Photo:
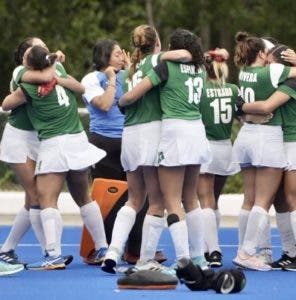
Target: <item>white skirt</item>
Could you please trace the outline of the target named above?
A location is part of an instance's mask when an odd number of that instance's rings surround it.
[[[2,137],[0,148],[0,160],[4,161],[8,163],[26,163],[28,157],[36,162],[39,146],[40,146],[40,142],[36,131],[23,130],[13,127],[8,122],[5,126]]]
[[[89,142],[86,134],[84,131],[76,134],[67,134],[43,140],[41,142],[36,165],[35,173],[36,175],[41,174],[55,173],[66,172],[70,170],[82,170],[96,163],[106,156],[106,152],[103,150],[98,148]]]
[[[230,139],[225,140],[219,140],[215,141],[213,140],[209,140],[210,147],[213,155],[213,160],[209,163],[201,165],[200,173],[204,174],[205,173],[214,174],[224,176],[234,175],[240,171],[240,167],[238,163],[232,163],[232,144]]]
[[[285,141],[284,146],[287,162],[287,167],[284,169],[287,171],[292,171],[296,170],[296,142],[286,142]]]
[[[121,163],[125,171],[134,171],[140,166],[157,166],[157,152],[159,144],[161,124],[161,121],[155,121],[146,123],[129,126],[124,127],[122,137]]]
[[[206,135],[204,126],[201,120],[192,120],[170,119],[164,119],[162,122],[160,142],[158,152],[158,161],[159,165],[168,166],[198,165],[208,163],[212,160],[212,153]]]
[[[287,163],[284,151],[283,140],[283,135],[281,126],[262,125],[256,124],[251,124],[245,123],[241,128],[235,141],[233,147],[233,162],[243,164],[248,164],[257,167],[263,167],[284,168],[287,164]]]

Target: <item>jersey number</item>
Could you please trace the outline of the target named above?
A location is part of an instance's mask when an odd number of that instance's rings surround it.
[[[58,101],[58,102],[60,106],[65,105],[66,107],[70,105],[69,101],[69,97],[67,95],[65,90],[62,86],[58,85],[55,86],[55,87],[57,95]]]
[[[245,88],[244,87],[240,87],[240,93],[241,97],[245,100],[243,101],[250,103],[255,102],[255,94],[253,89],[249,87]]]
[[[198,77],[194,77],[196,78],[189,78],[185,83],[185,84],[188,88],[188,102],[198,104],[200,101],[201,94],[203,85],[203,81],[202,78]]]
[[[230,123],[232,119],[232,113],[231,98],[222,98],[220,99],[216,98],[215,100],[210,103],[210,105],[213,109],[214,115],[214,123],[217,124],[223,123],[224,124]]]

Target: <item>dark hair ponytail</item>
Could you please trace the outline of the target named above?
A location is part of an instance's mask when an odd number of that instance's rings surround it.
[[[173,50],[184,49],[190,52],[192,56],[192,60],[191,63],[195,65],[196,68],[196,72],[204,63],[204,57],[201,45],[200,39],[193,33],[185,29],[176,29],[172,34],[170,38],[170,50]]]
[[[27,56],[27,65],[32,68],[36,70],[42,70],[54,64],[57,58],[57,56],[55,53],[51,53],[45,48],[41,46],[33,46],[29,52]]]
[[[245,32],[238,32],[235,37],[235,40],[237,44],[235,50],[234,61],[236,66],[240,67],[244,67],[249,66],[253,63],[254,63],[256,59],[258,54],[260,51],[264,51],[266,47],[265,46],[264,42],[261,38],[255,37],[251,37]]]

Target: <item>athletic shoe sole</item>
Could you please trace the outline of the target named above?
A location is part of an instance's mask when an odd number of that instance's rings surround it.
[[[116,274],[116,268],[115,270],[116,264],[116,262],[114,260],[110,259],[105,259],[103,264],[102,264],[101,268],[104,272],[112,274]]]
[[[8,271],[4,271],[0,272],[0,276],[2,276],[14,274],[20,272],[24,270],[24,267],[21,268],[21,267],[18,269]]]
[[[174,285],[119,285],[117,286],[121,289],[133,289],[150,290],[163,290],[176,289],[177,285],[176,284]]]
[[[65,268],[65,264],[63,263],[64,264],[50,265],[52,266],[40,267],[28,267],[27,265],[27,269],[30,270],[34,271],[47,270],[64,270]]]
[[[260,268],[258,267],[259,268],[252,267],[248,265],[245,265],[234,260],[232,261],[234,265],[238,266],[240,268],[248,270],[258,271],[262,271],[262,272],[266,271],[270,271],[272,270],[271,268],[269,269]]]
[[[209,266],[215,268],[222,267],[223,265],[223,263],[221,262],[209,262]]]

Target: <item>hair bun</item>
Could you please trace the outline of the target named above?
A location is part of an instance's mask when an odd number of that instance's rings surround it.
[[[242,42],[249,36],[247,32],[238,32],[235,37],[236,42]]]

